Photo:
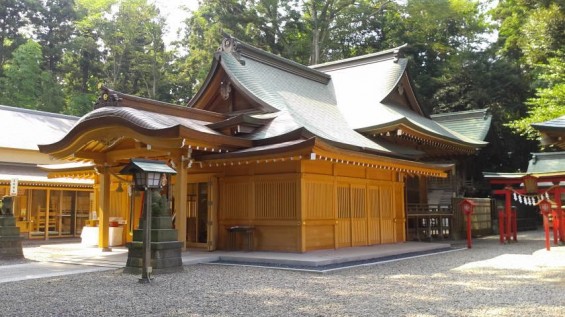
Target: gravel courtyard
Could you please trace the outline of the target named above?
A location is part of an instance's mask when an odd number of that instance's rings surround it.
[[[122,274],[120,270],[48,278],[1,284],[0,301],[0,316],[552,316],[565,317],[565,246],[555,247],[549,252],[545,251],[542,232],[528,233],[528,241],[519,236],[520,242],[501,246],[496,237],[474,240],[473,249],[452,252],[368,266],[351,268],[324,274],[239,266],[197,265],[186,266],[184,272],[157,276],[152,284],[139,284],[137,275]]]

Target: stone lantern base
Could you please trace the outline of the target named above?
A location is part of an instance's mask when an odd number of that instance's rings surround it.
[[[181,254],[182,248],[182,242],[177,241],[177,230],[172,228],[172,219],[168,216],[163,217],[152,217],[151,221],[152,225],[151,234],[151,260],[152,274],[167,273],[183,271],[183,267]],[[135,229],[133,236],[133,242],[127,243],[128,255],[126,266],[124,269],[124,273],[138,274],[142,274],[144,248],[143,247],[143,239],[144,229]],[[144,221],[140,220],[140,228],[144,228]]]
[[[20,259],[24,258],[22,246],[22,239],[20,236],[20,229],[16,225],[15,219],[13,215],[2,215],[0,218],[0,259]]]

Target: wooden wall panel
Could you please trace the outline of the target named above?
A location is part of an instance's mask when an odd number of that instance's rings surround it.
[[[349,219],[339,219],[337,224],[336,227],[336,232],[337,248],[348,247],[352,246],[351,239],[351,220]]]
[[[349,177],[360,179],[365,179],[366,177],[366,169],[365,167],[349,165],[339,164],[335,164],[334,167],[334,172],[336,176],[340,176]]]
[[[394,193],[395,225],[395,242],[401,242],[405,241],[406,232],[406,223],[404,199],[404,186],[400,183],[396,183],[394,187]]]
[[[273,225],[267,226],[255,226],[255,231],[254,236],[255,244],[254,249],[260,251],[270,251],[275,250],[279,251],[296,252],[300,251],[300,225],[288,226],[278,225],[274,222]]]
[[[352,185],[350,190],[351,190],[351,236],[351,242],[352,246],[361,246],[368,245],[367,232],[367,221],[366,190],[366,186],[362,185]]]
[[[230,178],[220,180],[220,210],[218,215],[220,220],[249,220],[254,213],[252,209],[254,205],[252,202],[252,185],[249,178],[229,179]]]
[[[394,228],[394,219],[395,215],[394,210],[394,194],[392,188],[388,187],[382,187],[381,190],[380,200],[381,222],[381,243],[391,243],[395,242]]]
[[[393,171],[387,170],[383,170],[371,168],[367,168],[367,178],[370,179],[375,180],[392,181],[395,173]]]
[[[370,245],[375,244],[381,244],[381,231],[380,192],[380,188],[376,186],[368,186],[367,194],[368,216],[368,242]]]
[[[351,238],[351,196],[350,189],[348,184],[338,184],[337,189],[337,206],[338,222],[336,226],[336,233],[337,247],[349,247],[352,245]]]
[[[305,202],[305,213],[304,218],[309,220],[312,219],[335,219],[334,204],[334,186],[333,182],[322,182],[306,181],[305,184],[304,196],[303,198]]]
[[[302,161],[302,172],[308,174],[313,174],[332,175],[333,171],[333,165],[331,162],[318,160],[313,161],[307,160],[309,161]]]
[[[318,250],[325,249],[334,249],[335,233],[335,225],[320,225],[318,226],[306,226],[306,237],[307,235],[306,244],[306,251]]]
[[[272,178],[255,181],[255,219],[297,219],[298,215],[297,206],[297,181],[294,176],[292,179],[272,179]]]

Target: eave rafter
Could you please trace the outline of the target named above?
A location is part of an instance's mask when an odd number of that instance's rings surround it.
[[[348,150],[338,149],[324,142],[317,141],[316,146],[310,156],[310,159],[317,159],[342,164],[387,170],[416,175],[422,175],[434,177],[447,177],[447,171],[451,169],[451,165],[447,166],[433,165],[405,160],[362,153]]]
[[[221,155],[210,155],[198,157],[191,161],[189,166],[198,168],[211,167],[236,166],[254,164],[285,162],[286,161],[316,160],[327,161],[337,164],[341,164],[386,170],[402,173],[417,175],[423,175],[433,177],[447,177],[446,171],[451,169],[451,166],[446,166],[432,165],[380,156],[371,155],[349,150],[346,150],[332,146],[323,141],[313,138],[308,140],[282,148],[277,149],[277,151],[261,151],[249,153],[246,155],[240,155],[243,153],[236,153]]]
[[[400,126],[385,132],[373,133],[369,133],[368,136],[373,139],[381,139],[391,143],[400,144],[409,144],[413,147],[424,152],[429,156],[441,156],[457,154],[467,155],[475,153],[477,149],[472,146],[464,145],[418,132],[405,126]]]

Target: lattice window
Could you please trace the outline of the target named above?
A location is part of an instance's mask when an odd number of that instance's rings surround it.
[[[381,212],[383,217],[389,218],[393,218],[393,193],[391,188],[382,188],[381,191]]]
[[[343,186],[338,186],[338,218],[347,219],[351,218],[351,207],[350,203],[351,199],[350,190],[349,186],[345,186],[341,185]]]
[[[366,216],[365,201],[366,200],[365,195],[365,188],[357,188],[353,187],[351,190],[351,204],[352,202],[351,209],[352,213],[351,214],[352,218],[365,218]]]
[[[230,219],[245,218],[249,217],[251,210],[250,197],[251,191],[251,187],[250,183],[226,183],[224,189],[222,198],[223,202],[222,215],[224,219]]]
[[[306,205],[307,218],[312,219],[325,219],[334,218],[333,207],[333,202],[334,198],[333,193],[333,183],[316,183],[310,182],[305,184],[305,189],[306,195],[305,199]]]
[[[297,196],[296,191],[297,189],[295,181],[276,181],[272,182],[257,182],[255,186],[255,196],[256,218],[261,219],[295,219],[297,216]]]
[[[368,190],[369,210],[369,216],[372,218],[379,218],[380,216],[380,192],[379,188],[371,188]]]

